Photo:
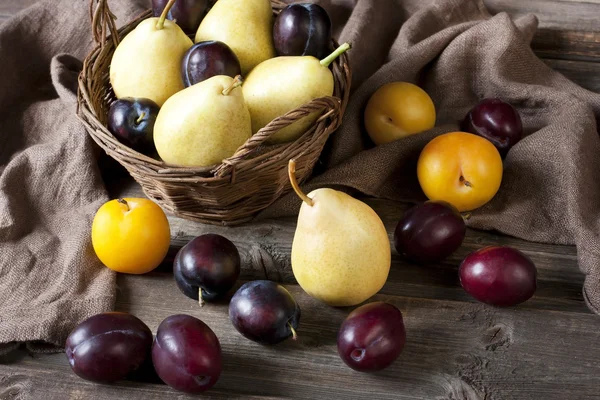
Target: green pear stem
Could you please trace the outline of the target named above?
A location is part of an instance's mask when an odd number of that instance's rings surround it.
[[[143,111],[137,120],[136,119],[136,124],[140,124],[145,117],[146,115],[145,111],[144,113]]]
[[[203,307],[205,303],[202,296],[202,288],[199,288],[198,291],[198,298],[199,296],[198,302],[200,307]]]
[[[237,75],[234,79],[231,85],[223,90],[222,93],[224,96],[228,96],[235,88],[240,87],[243,83],[241,75]]]
[[[324,67],[328,68],[332,62],[336,60],[339,56],[351,49],[351,44],[347,43],[343,43],[345,44],[340,45],[334,52],[324,59],[320,61],[320,64]]]
[[[130,211],[130,208],[128,203],[125,199],[121,198],[117,199],[118,203],[123,204],[126,208],[127,211]]]
[[[161,31],[164,27],[165,21],[170,10],[173,6],[175,4],[176,0],[169,0],[169,1],[166,5],[156,25],[156,29]]]
[[[291,324],[291,323],[288,322],[288,326],[289,326],[292,333],[292,338],[293,340],[297,340],[298,336],[297,337],[297,333],[296,331]]]
[[[303,193],[298,184],[295,173],[296,173],[296,164],[295,160],[291,159],[288,165],[288,173],[290,182],[292,187],[298,196],[307,204],[312,207],[314,204],[313,200]]]

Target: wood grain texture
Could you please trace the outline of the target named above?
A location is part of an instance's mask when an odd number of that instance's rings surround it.
[[[267,278],[284,281],[303,309],[298,342],[289,341],[275,347],[259,346],[241,337],[229,324],[226,300],[200,309],[196,302],[183,296],[174,283],[168,263],[155,272],[144,276],[119,276],[117,309],[135,314],[147,323],[154,332],[164,317],[177,313],[186,313],[201,318],[215,330],[223,346],[225,365],[223,376],[207,398],[304,398],[359,399],[368,395],[378,399],[563,399],[574,393],[581,399],[597,398],[596,386],[600,378],[600,333],[597,329],[597,316],[590,314],[583,303],[580,291],[583,276],[578,272],[575,248],[531,243],[483,232],[470,231],[461,249],[442,265],[418,266],[406,263],[395,253],[389,281],[376,299],[396,304],[404,314],[409,340],[402,357],[389,370],[373,375],[362,375],[346,368],[337,355],[335,343],[337,329],[349,310],[330,308],[310,298],[294,282],[289,263],[291,242],[295,224],[294,219],[261,222],[242,227],[212,227],[170,217],[174,238],[174,251],[194,236],[209,232],[224,234],[238,244],[244,264],[243,280]],[[127,381],[109,386],[85,382],[73,375],[63,354],[30,356],[20,352],[0,359],[0,396],[12,394],[13,398],[34,399],[44,395],[50,399],[124,398],[133,399],[159,399],[176,395],[171,389],[157,382]],[[507,244],[521,249],[531,257],[539,268],[539,290],[533,299],[517,308],[497,309],[476,303],[461,290],[457,277],[457,265],[465,254],[488,244]],[[404,206],[381,200],[367,200],[383,218],[390,234],[404,210]],[[128,179],[109,181],[112,196],[140,196],[140,188]]]
[[[600,93],[600,62],[572,61],[556,59],[544,59],[544,62],[551,67],[564,75],[571,80],[584,88],[594,92]]]
[[[383,399],[564,399],[576,393],[579,400],[597,398],[597,386],[600,382],[600,332],[596,329],[597,317],[590,314],[528,308],[497,309],[470,302],[413,298],[399,295],[379,295],[372,300],[384,300],[396,305],[404,313],[408,338],[407,345],[399,360],[385,371],[372,375],[359,374],[346,367],[337,355],[335,341],[337,330],[348,311],[327,307],[310,298],[297,285],[286,285],[303,309],[298,341],[287,341],[275,347],[260,346],[245,339],[234,330],[228,320],[226,302],[208,305],[200,309],[195,302],[181,295],[169,274],[154,273],[142,277],[120,276],[117,309],[133,313],[146,322],[154,332],[162,319],[174,313],[188,313],[204,320],[220,338],[224,354],[224,373],[209,398],[244,398],[259,394],[257,398],[338,399],[359,399],[367,397]],[[0,365],[0,381],[5,383],[4,392],[27,399],[39,398],[46,392],[49,399],[94,398],[160,399],[176,395],[172,390],[162,384],[127,381],[111,386],[99,385],[83,381],[72,374],[63,354],[33,357],[13,354],[13,365]]]
[[[532,47],[540,57],[576,60],[600,61],[600,0],[529,0],[525,1],[515,0],[484,0],[485,4],[492,13],[506,12],[514,18],[519,18],[527,14],[535,14],[539,21],[539,29],[532,42]]]
[[[598,18],[600,11],[600,1],[578,0],[529,0],[525,1],[519,0],[484,0],[484,3],[492,13],[506,12],[513,17],[518,18],[527,14],[535,14],[538,18],[540,23],[540,27],[546,29],[596,32],[600,32],[600,24]]]

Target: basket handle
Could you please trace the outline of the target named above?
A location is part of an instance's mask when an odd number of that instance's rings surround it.
[[[95,42],[103,48],[110,32],[115,48],[119,43],[119,37],[117,28],[115,22],[117,18],[110,10],[108,5],[107,0],[90,0],[90,17],[92,29],[92,35]]]
[[[339,114],[341,105],[339,99],[331,96],[314,99],[310,102],[275,119],[256,133],[239,148],[234,155],[229,158],[224,160],[213,172],[216,176],[222,177],[233,172],[237,163],[241,160],[245,159],[247,155],[253,152],[275,133],[312,113],[327,110],[332,110],[326,114],[329,117]]]

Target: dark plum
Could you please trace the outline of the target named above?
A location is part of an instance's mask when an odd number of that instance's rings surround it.
[[[513,306],[523,302],[532,297],[536,290],[537,284],[537,271],[533,262],[524,254],[516,249],[503,246],[491,246],[476,251],[467,256],[461,264],[459,270],[460,282],[465,291],[479,301],[496,306]]]
[[[408,210],[398,224],[394,234],[394,242],[396,250],[401,254],[412,260],[420,263],[435,262],[441,261],[457,250],[463,242],[466,232],[466,225],[461,215],[455,207],[443,201],[427,201]]]
[[[175,21],[185,33],[190,34],[196,33],[197,30],[208,8],[209,2],[208,0],[177,0],[167,15],[167,19]],[[152,0],[153,15],[156,17],[160,17],[169,0]]]
[[[342,324],[338,333],[337,342],[338,352],[343,361],[352,369],[363,372],[373,372],[381,370],[392,364],[400,356],[406,341],[406,334],[402,314],[395,306],[382,302],[374,302],[362,306],[351,312]]]
[[[203,392],[211,388],[219,379],[222,369],[222,355],[219,340],[212,330],[202,321],[192,316],[180,314],[171,316],[162,321],[157,330],[155,342],[152,347],[152,359],[157,374],[165,383],[177,390],[189,393],[196,393]]]
[[[295,339],[300,317],[300,309],[294,298],[282,285],[266,280],[260,280],[247,283],[240,287],[231,300],[229,307],[229,317],[235,328],[244,336],[249,339],[262,344],[276,344],[285,340],[291,336]]]
[[[92,381],[109,383],[123,379],[140,367],[149,356],[153,338],[151,330],[140,320],[131,314],[118,312],[110,312],[92,316],[78,325],[70,334],[66,342],[65,350],[69,363],[75,374],[84,379]]]
[[[331,25],[331,21],[326,11],[320,5],[309,3],[293,4],[283,9],[276,19],[274,25],[273,31],[275,47],[278,55],[283,56],[313,56],[319,59],[323,59],[329,55],[332,42]]]
[[[499,151],[503,158],[513,146],[523,138],[523,130],[521,118],[517,110],[511,105],[499,99],[492,98],[483,100],[474,107],[466,116],[462,124],[462,129],[467,132],[479,135],[489,140]]]
[[[214,234],[207,234],[195,238],[180,249],[175,258],[173,271],[176,283],[180,289],[186,296],[199,301],[201,305],[206,301],[213,301],[228,292],[234,285],[240,274],[240,257],[237,247],[230,241],[222,236]]]
[[[229,76],[233,78],[241,74],[241,69],[239,60],[236,55],[229,46],[222,42],[218,41],[205,41],[194,44],[186,53],[183,58],[181,67],[184,86],[188,87],[208,79],[214,76],[223,75]]]
[[[149,99],[139,98],[123,98],[114,102],[111,106],[108,113],[108,129],[119,141],[135,150],[148,155],[155,152],[153,136],[154,125],[160,108],[155,102]]]

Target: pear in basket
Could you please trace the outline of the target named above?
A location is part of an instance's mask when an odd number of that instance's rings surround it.
[[[131,97],[136,98],[147,98],[152,100],[160,106],[171,96],[184,88],[181,76],[181,61],[185,52],[193,45],[191,41],[176,23],[166,19],[167,15],[176,0],[170,0],[160,18],[149,18],[143,21],[121,41],[114,53],[110,68],[110,81],[117,98]]]
[[[334,77],[329,67],[332,62],[345,52],[350,49],[350,45],[346,43],[338,48],[328,57],[320,61],[312,56],[286,56],[274,58],[263,62],[253,69],[246,79],[243,86],[243,93],[252,118],[252,132],[256,133],[274,119],[287,113],[317,98],[334,95]],[[303,118],[274,134],[269,140],[269,144],[283,143],[295,140],[303,134],[318,118],[318,112]]]
[[[270,0],[219,0],[203,19],[197,31],[195,38],[195,43],[211,40],[221,41],[229,46],[237,56],[244,76],[257,65],[265,60],[275,57],[275,50],[273,40],[273,13]]]
[[[216,76],[180,91],[167,100],[159,112],[154,127],[154,140],[157,151],[162,160],[169,164],[193,167],[204,167],[214,165],[233,155],[252,135],[250,115],[244,100],[241,86],[241,77]]]

